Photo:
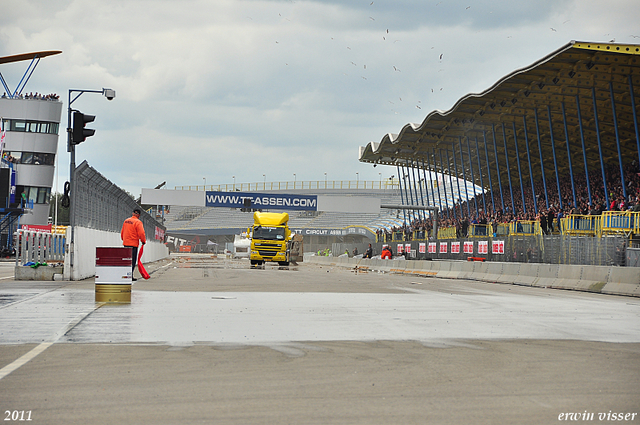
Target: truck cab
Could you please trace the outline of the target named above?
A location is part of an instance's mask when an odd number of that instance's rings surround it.
[[[254,212],[254,223],[247,233],[251,235],[250,256],[251,265],[261,265],[267,262],[276,262],[282,266],[288,266],[290,261],[289,249],[292,238],[292,234],[288,226],[289,216],[287,213],[270,213]]]

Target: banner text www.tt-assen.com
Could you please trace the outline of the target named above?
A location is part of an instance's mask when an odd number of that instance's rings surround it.
[[[250,207],[256,209],[269,208],[287,210],[310,211],[317,211],[317,196],[313,195],[268,194],[263,194],[236,192],[220,192],[206,191],[205,205],[208,207],[217,207],[240,208],[245,207],[245,199],[251,200]]]

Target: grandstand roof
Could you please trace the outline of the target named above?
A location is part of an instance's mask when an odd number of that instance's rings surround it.
[[[62,51],[40,51],[38,52],[34,52],[0,57],[0,64],[7,63],[16,62],[41,58],[62,53]]]
[[[494,140],[501,172],[506,174],[505,134],[510,171],[517,174],[516,145],[518,149],[523,175],[529,176],[526,138],[528,142],[534,179],[541,179],[540,155],[544,158],[545,174],[551,173],[553,163],[552,136],[554,141],[559,173],[568,176],[569,168],[563,111],[566,117],[566,124],[573,167],[583,170],[582,141],[580,133],[580,113],[589,167],[599,163],[600,159],[596,128],[597,123],[602,144],[602,154],[605,164],[619,165],[615,119],[623,164],[638,159],[637,124],[637,104],[635,111],[632,105],[635,99],[640,99],[640,45],[572,41],[559,49],[529,66],[510,73],[482,93],[465,95],[448,112],[434,111],[428,114],[422,124],[406,124],[398,134],[387,134],[381,140],[360,148],[360,161],[377,164],[412,166],[447,173],[450,165],[451,174],[471,180],[470,162],[474,172],[474,184],[482,185],[477,163],[480,158],[484,188],[489,189],[486,162],[487,150],[493,178],[496,182]],[[456,172],[453,155],[441,165],[438,150],[454,152],[458,159]],[[464,160],[464,174],[460,160],[461,149]],[[594,114],[594,92],[598,115]],[[615,102],[615,115],[612,104],[611,93]],[[538,137],[541,145],[541,154],[538,149]]]

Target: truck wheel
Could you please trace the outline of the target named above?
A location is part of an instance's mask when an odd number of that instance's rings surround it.
[[[250,260],[251,267],[252,266],[254,266],[258,264],[260,262],[257,260]]]

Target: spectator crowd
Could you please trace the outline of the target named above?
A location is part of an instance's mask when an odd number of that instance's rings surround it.
[[[12,98],[17,99],[23,99],[44,100],[48,100],[55,101],[59,100],[59,95],[52,93],[47,95],[36,93],[31,92],[28,94],[23,95],[23,93],[17,94]],[[10,98],[5,91],[1,98]]]
[[[457,237],[467,237],[467,232],[470,224],[492,225],[494,234],[499,224],[506,224],[518,221],[538,221],[544,234],[549,234],[558,229],[559,220],[568,215],[599,215],[606,211],[627,211],[640,212],[640,168],[637,159],[623,167],[626,196],[625,198],[619,168],[613,167],[605,169],[607,197],[602,179],[602,173],[590,172],[588,184],[586,174],[574,174],[573,186],[569,175],[561,177],[559,184],[554,177],[546,180],[546,189],[543,181],[535,182],[533,189],[523,183],[524,198],[518,184],[502,184],[502,191],[487,192],[467,201],[459,202],[453,207],[439,212],[437,220],[438,228],[455,227]],[[410,240],[417,231],[421,240],[432,231],[432,220],[424,212],[407,211],[404,225],[377,230],[378,240],[388,240],[394,233],[401,233],[404,240]]]

